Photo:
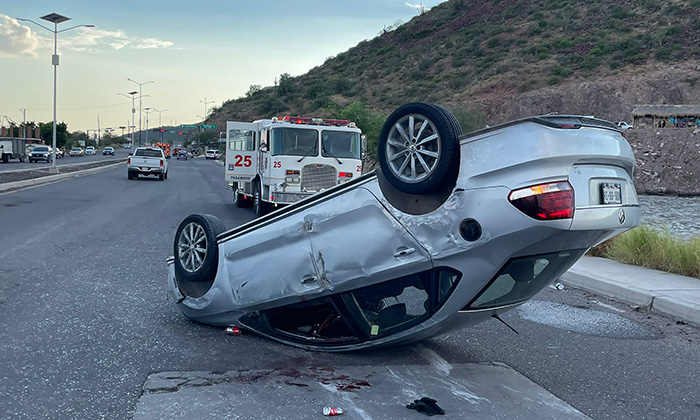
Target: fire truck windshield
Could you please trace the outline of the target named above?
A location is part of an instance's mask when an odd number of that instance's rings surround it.
[[[323,130],[321,134],[322,148],[322,156],[328,157],[359,159],[361,158],[361,143],[360,134],[356,132]]]
[[[293,128],[275,128],[271,130],[270,152],[272,156],[279,155],[304,156],[318,156],[318,131],[315,129]]]

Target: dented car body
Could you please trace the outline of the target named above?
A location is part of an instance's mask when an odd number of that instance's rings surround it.
[[[168,259],[170,293],[179,309],[192,320],[219,326],[238,325],[284,343],[313,350],[342,351],[411,342],[487,320],[525,302],[571,267],[589,248],[639,224],[640,209],[632,181],[634,158],[631,148],[614,123],[580,116],[544,116],[524,119],[463,135],[455,118],[443,108],[428,104],[407,104],[388,117],[379,142],[380,169],[228,231],[211,215],[191,215],[183,221],[176,233],[173,258]]]

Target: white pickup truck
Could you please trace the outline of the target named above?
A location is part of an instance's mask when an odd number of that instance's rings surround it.
[[[168,171],[168,163],[162,149],[158,148],[144,147],[138,147],[134,151],[127,160],[127,175],[130,180],[138,178],[139,175],[153,175],[158,176],[161,181],[167,179]]]

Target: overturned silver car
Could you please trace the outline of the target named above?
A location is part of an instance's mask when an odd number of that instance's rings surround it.
[[[176,231],[173,257],[168,259],[170,292],[180,310],[194,321],[222,326],[237,325],[287,344],[313,350],[342,351],[415,341],[490,319],[525,302],[567,270],[591,247],[639,224],[641,211],[632,181],[634,155],[615,123],[588,117],[551,115],[523,119],[462,135],[460,125],[450,112],[434,104],[414,103],[402,106],[386,119],[379,142],[380,169],[228,231],[214,216],[194,214],[184,219]]]

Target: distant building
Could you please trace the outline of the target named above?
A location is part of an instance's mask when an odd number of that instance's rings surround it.
[[[639,128],[663,128],[700,127],[700,105],[637,105],[632,112],[633,118],[633,126]]]

